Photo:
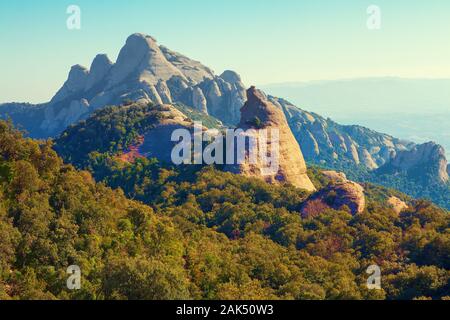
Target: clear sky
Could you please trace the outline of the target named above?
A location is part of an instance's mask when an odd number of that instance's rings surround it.
[[[115,60],[128,35],[139,31],[154,36],[159,43],[202,62],[219,73],[226,69],[239,71],[247,85],[255,84],[378,76],[391,76],[437,78],[450,77],[450,0],[418,0],[340,0],[144,0],[111,1],[101,0],[16,0],[0,2],[0,102],[13,101],[46,102],[65,81],[71,65],[80,64],[88,67],[97,53],[107,53],[111,59]],[[71,31],[66,28],[66,9],[73,3],[81,8],[81,30]],[[382,10],[381,30],[369,31],[366,25],[368,5],[377,4]]]

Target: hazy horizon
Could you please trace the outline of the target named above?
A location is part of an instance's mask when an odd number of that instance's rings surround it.
[[[299,107],[310,112],[314,112],[324,117],[328,117],[341,124],[356,124],[403,139],[419,143],[434,141],[444,146],[447,155],[450,159],[450,79],[409,79],[389,77],[385,78],[368,78],[327,81],[267,85],[261,87],[269,94],[284,98]]]

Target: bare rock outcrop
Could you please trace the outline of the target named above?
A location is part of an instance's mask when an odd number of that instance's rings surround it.
[[[89,71],[84,67],[80,65],[74,65],[71,69],[67,80],[59,91],[54,96],[51,101],[52,103],[56,103],[64,100],[72,96],[85,89],[88,79],[89,75]]]
[[[397,214],[401,213],[404,210],[408,208],[408,206],[405,202],[394,196],[391,196],[387,201],[388,203],[394,210]]]
[[[346,182],[348,181],[346,176],[345,174],[341,172],[334,171],[328,170],[330,171],[322,171],[322,174],[329,179],[334,182]]]
[[[172,96],[170,90],[167,85],[165,81],[159,80],[156,86],[156,88],[158,93],[164,104],[171,104],[173,100],[172,101]]]
[[[88,91],[94,88],[94,86],[101,83],[106,77],[114,64],[110,60],[105,54],[98,54],[94,59],[89,70],[89,74],[85,88],[85,91]]]
[[[254,87],[251,87],[247,92],[247,101],[241,110],[241,119],[238,127],[248,133],[248,135],[253,136],[258,143],[245,149],[245,159],[243,163],[230,166],[228,170],[238,174],[262,179],[270,183],[289,183],[297,187],[310,191],[316,190],[306,173],[306,164],[303,158],[300,148],[289,127],[283,112],[269,101],[265,95]],[[259,157],[257,163],[253,163],[249,160],[252,154],[257,154],[261,147],[261,144],[265,144],[265,152],[270,153],[272,159],[277,158],[277,165],[274,171],[265,172],[264,168],[267,164],[263,163]],[[262,129],[267,131],[267,141],[262,141],[260,133]],[[277,156],[272,153],[272,144],[278,144]],[[279,134],[279,140],[276,140],[272,134],[276,130]]]
[[[201,111],[206,114],[208,113],[207,106],[207,101],[204,95],[202,90],[198,87],[194,87],[192,91],[192,103],[191,105],[198,110]]]
[[[130,80],[145,81],[153,85],[157,84],[159,80],[165,81],[174,76],[178,76],[186,79],[183,73],[168,61],[160,49],[155,39],[150,36],[139,34],[132,34],[127,40],[125,45],[120,51],[117,62],[112,68],[107,88],[111,88],[120,84],[128,79]]]
[[[432,183],[447,183],[449,180],[449,175],[447,171],[448,162],[445,155],[445,151],[443,147],[433,142],[429,142],[420,145],[416,145],[410,150],[405,150],[397,153],[389,163],[377,170],[382,174],[397,174],[404,173],[410,178],[425,184]]]
[[[241,115],[240,110],[246,100],[246,88],[238,74],[232,71],[225,71],[224,73],[211,79],[207,79],[199,84],[199,86],[203,92],[207,100],[208,113],[213,116],[219,119],[223,122],[227,124],[235,125],[239,123]]]
[[[366,204],[364,192],[364,188],[360,185],[354,182],[346,180],[346,181],[334,183],[312,195],[302,206],[300,210],[303,218],[312,218],[320,214],[327,209],[341,210],[349,208],[351,215],[359,214],[363,212]]]

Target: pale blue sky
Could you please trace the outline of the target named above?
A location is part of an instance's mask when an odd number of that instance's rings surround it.
[[[377,76],[389,76],[439,78],[450,77],[450,0],[411,1],[407,0],[344,0],[340,1],[320,0],[303,1],[299,0],[133,0],[124,1],[86,0],[16,0],[0,2],[0,102],[13,101],[42,102],[49,100],[65,80],[71,65],[78,64],[89,66],[96,53],[106,53],[115,60],[128,35],[137,32],[147,33],[155,37],[159,43],[202,62],[219,73],[226,69],[237,70],[248,85],[254,84]],[[66,27],[66,7],[71,4],[79,5],[82,11],[82,30],[69,32]],[[382,11],[382,30],[370,32],[366,26],[366,8],[372,4],[378,5]]]

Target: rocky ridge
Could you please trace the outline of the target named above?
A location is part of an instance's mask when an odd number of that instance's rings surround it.
[[[24,124],[31,136],[37,138],[55,137],[68,126],[87,117],[94,111],[108,105],[119,105],[127,101],[162,104],[180,102],[216,117],[229,124],[238,123],[240,115],[239,110],[245,101],[245,88],[239,76],[234,71],[226,71],[220,76],[215,75],[212,70],[197,62],[157,44],[156,40],[150,36],[139,34],[133,34],[127,40],[125,45],[121,50],[116,63],[112,63],[106,55],[97,55],[89,69],[77,64],[71,68],[67,81],[49,102],[41,105],[13,104],[0,105],[0,119],[10,116],[15,123]]]
[[[224,124],[233,126],[239,124],[241,115],[240,110],[246,99],[246,88],[238,74],[232,71],[225,71],[219,76],[200,63],[158,44],[153,37],[141,34],[133,34],[128,38],[115,64],[104,54],[97,55],[88,69],[79,65],[72,67],[67,80],[61,88],[48,103],[37,105],[14,103],[0,105],[0,118],[11,118],[18,127],[26,130],[31,137],[38,138],[55,137],[69,126],[87,118],[95,111],[109,105],[120,105],[130,100],[136,102],[162,104],[172,104],[180,102],[194,110],[221,120]],[[426,186],[431,182],[448,183],[448,173],[450,169],[440,146],[427,144],[419,145],[405,141],[359,126],[340,125],[331,120],[301,109],[282,99],[269,96],[265,98],[283,111],[290,127],[301,148],[305,161],[348,173],[363,171],[361,175],[388,173],[391,177],[403,173]]]
[[[338,124],[330,119],[326,119],[314,113],[303,110],[283,99],[270,96],[270,100],[276,105],[284,111],[294,134],[302,148],[306,161],[330,167],[334,167],[338,164],[346,164],[349,166],[361,166],[370,170],[374,170],[390,162],[398,153],[412,148],[414,144],[410,142],[400,140],[386,134],[379,133],[363,127],[354,125],[347,126]]]
[[[409,178],[425,183],[436,182],[444,184],[449,181],[449,175],[447,171],[448,165],[443,147],[433,142],[430,142],[419,145],[415,145],[411,150],[407,150],[400,152],[385,166],[379,169],[377,172],[391,174],[406,173]]]

